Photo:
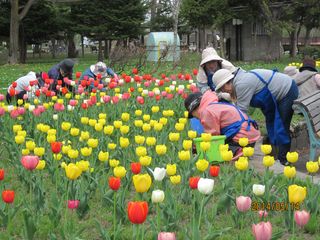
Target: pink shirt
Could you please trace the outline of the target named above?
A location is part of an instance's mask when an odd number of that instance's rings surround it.
[[[234,106],[223,104],[216,104],[208,105],[212,102],[218,102],[215,92],[207,91],[203,96],[199,108],[200,120],[205,132],[210,133],[213,135],[221,135],[221,129],[230,125],[235,122],[241,120],[240,114]],[[241,127],[240,131],[234,136],[233,141],[238,142],[240,138],[248,138],[250,143],[256,142],[261,136],[260,131],[256,129],[251,125],[249,131],[245,131],[248,125],[247,122],[244,122]],[[244,113],[242,113],[246,120],[248,119],[247,115]]]

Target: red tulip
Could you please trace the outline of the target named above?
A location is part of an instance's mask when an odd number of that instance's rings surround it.
[[[137,68],[133,68],[132,71],[132,73],[136,75],[137,73],[138,75],[138,69]]]
[[[236,204],[238,211],[243,212],[244,212],[248,211],[251,207],[251,202],[252,202],[250,197],[242,196],[236,198]]]
[[[160,232],[158,235],[158,240],[176,240],[176,238],[175,233],[171,232]]]
[[[21,162],[25,169],[30,170],[30,171],[35,169],[38,164],[39,160],[39,157],[37,156],[26,155],[28,156],[24,156],[21,158]]]
[[[57,83],[57,85],[62,85],[62,80],[58,80]],[[64,82],[66,82],[67,79],[65,78]]]
[[[42,72],[41,74],[41,78],[44,79],[44,80],[49,78],[48,74],[46,72]]]
[[[100,80],[102,77],[101,73],[99,73],[96,75],[96,79]]]
[[[77,209],[79,205],[80,201],[78,200],[68,200],[68,208],[71,209]]]
[[[252,231],[254,236],[256,240],[270,240],[272,236],[272,226],[270,222],[260,222],[260,223],[252,225]]]
[[[83,109],[87,109],[88,108],[88,104],[84,103],[82,103],[81,106]]]
[[[123,79],[127,76],[126,73],[122,73],[121,75]]]
[[[14,111],[13,109],[10,113],[10,117],[14,119],[15,119],[20,115],[18,110],[16,108]]]
[[[54,106],[54,110],[58,112],[64,111],[65,108],[63,104],[59,103],[55,103]]]
[[[163,79],[167,77],[166,76],[165,74],[161,74],[161,78]]]
[[[81,72],[76,72],[76,78],[80,78],[82,74]]]
[[[135,162],[131,163],[131,171],[135,174],[139,174],[141,171],[141,166],[140,162]]]
[[[13,88],[16,88],[17,86],[17,82],[13,82],[12,85]]]
[[[190,177],[189,180],[189,185],[191,189],[197,189],[199,180],[200,180],[200,177]]]
[[[145,201],[138,201],[136,202],[129,202],[128,205],[128,217],[130,221],[134,224],[142,224],[146,219],[148,212],[148,203]]]
[[[142,105],[144,104],[144,98],[140,96],[137,96],[137,102]]]
[[[54,154],[56,154],[60,153],[62,147],[62,143],[60,142],[52,142],[51,145],[51,149]]]
[[[307,224],[310,218],[310,213],[304,210],[302,211],[295,211],[294,214],[294,218],[298,226],[302,227]]]
[[[0,181],[4,179],[5,172],[4,169],[0,169]]]
[[[189,74],[185,74],[185,80],[190,80],[191,79],[191,75]]]
[[[197,75],[198,74],[198,70],[197,69],[193,69],[193,75]]]
[[[16,90],[14,88],[10,88],[9,93],[11,97],[15,96],[16,92]]]
[[[117,191],[120,187],[121,183],[121,179],[116,177],[109,177],[108,181],[109,185],[109,186],[112,190]]]
[[[119,101],[120,100],[118,96],[114,96],[110,99],[112,99],[112,103],[115,104],[117,104]]]
[[[219,175],[220,167],[217,165],[212,165],[214,166],[210,166],[210,168],[209,172],[212,177],[217,177]]]
[[[126,76],[124,79],[126,83],[130,83],[131,81],[131,76]]]
[[[135,77],[134,75],[134,81],[137,82],[141,82],[141,80],[142,80],[140,76],[136,75]]]
[[[14,195],[15,195],[14,191],[10,190],[4,190],[2,193],[2,198],[5,203],[13,203],[14,199]]]

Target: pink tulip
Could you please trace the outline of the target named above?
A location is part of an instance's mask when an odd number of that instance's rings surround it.
[[[108,103],[111,99],[111,97],[107,95],[102,97],[104,98],[103,99],[104,103]]]
[[[73,106],[74,107],[77,105],[78,101],[74,99],[72,99],[69,101],[69,105]]]
[[[23,100],[27,100],[28,99],[28,95],[26,94],[23,95]]]
[[[13,109],[10,113],[10,117],[14,119],[18,117],[19,116],[19,112],[16,108],[14,111]]]
[[[4,101],[5,97],[3,94],[0,94],[0,101]]]
[[[34,116],[36,116],[37,117],[41,115],[41,112],[39,108],[35,108],[32,112]]]
[[[43,105],[39,105],[38,108],[41,113],[45,112],[46,109],[45,108]]]
[[[112,102],[113,104],[117,104],[119,101],[119,97],[117,96],[113,96],[112,98]]]
[[[98,88],[100,91],[103,87],[103,84],[98,84]]]
[[[147,87],[149,87],[151,83],[149,82],[144,82],[144,86]]]
[[[30,92],[30,87],[28,86],[23,89],[28,92],[29,90]]]
[[[252,202],[250,197],[242,196],[240,196],[236,198],[236,204],[238,211],[243,212],[244,212],[248,211],[251,207],[251,202]]]
[[[169,77],[173,80],[176,80],[176,75],[172,75]]]
[[[304,210],[302,211],[295,211],[294,214],[294,218],[298,226],[302,227],[307,224],[310,218],[310,213]]]
[[[170,100],[171,99],[173,99],[174,95],[172,94],[167,94],[166,98]]]
[[[63,104],[57,103],[55,103],[54,106],[54,110],[60,112],[60,111],[64,111],[65,108]]]
[[[1,107],[0,108],[0,116],[3,116],[5,113],[5,109]]]
[[[128,100],[130,98],[130,94],[128,93],[123,93],[122,98],[124,100]]]
[[[166,91],[162,91],[161,94],[164,98],[167,94],[167,92]]]
[[[24,156],[21,158],[21,162],[24,168],[26,168],[26,169],[31,171],[35,169],[38,164],[39,160],[39,158],[40,157],[36,156],[26,155],[28,156]]]
[[[137,102],[140,104],[144,104],[144,98],[140,96],[137,96]]]
[[[19,115],[23,115],[25,112],[26,111],[25,108],[21,107],[19,107],[18,110]]]
[[[151,99],[154,95],[154,92],[153,91],[149,91],[148,94],[148,95]]]
[[[257,224],[253,224],[252,227],[252,232],[256,240],[270,240],[272,236],[272,226],[270,222],[269,221],[267,222],[261,222]]]
[[[80,84],[78,88],[78,93],[81,94],[84,92],[84,89]]]
[[[158,240],[176,240],[176,237],[175,233],[171,232],[160,232],[158,235]]]
[[[77,209],[79,205],[80,201],[78,200],[68,200],[68,208],[71,209]]]
[[[257,213],[259,214],[259,218],[266,218],[268,216],[268,212],[267,211],[263,211],[261,210]]]
[[[182,89],[178,89],[178,93],[179,95],[183,94],[184,90]]]

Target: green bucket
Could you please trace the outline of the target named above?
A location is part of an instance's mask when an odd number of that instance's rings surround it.
[[[219,149],[219,145],[224,144],[225,144],[226,135],[220,135],[218,136],[212,136],[211,139],[210,144],[210,148],[207,152],[206,155],[210,163],[211,162],[223,162]],[[202,143],[202,139],[203,138],[199,137],[192,140],[195,142],[197,153],[201,155],[199,155],[199,159],[205,158],[204,157],[204,153],[201,148],[200,145],[201,141]]]

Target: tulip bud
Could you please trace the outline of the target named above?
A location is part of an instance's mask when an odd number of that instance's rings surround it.
[[[165,195],[163,191],[161,190],[156,190],[152,191],[152,196],[151,198],[153,203],[160,203],[164,201]]]
[[[214,180],[212,179],[204,178],[200,178],[199,182],[198,183],[198,188],[199,192],[206,195],[210,194],[213,190],[214,184]]]
[[[262,196],[264,194],[265,190],[265,185],[255,184],[253,184],[253,193],[257,196]]]

